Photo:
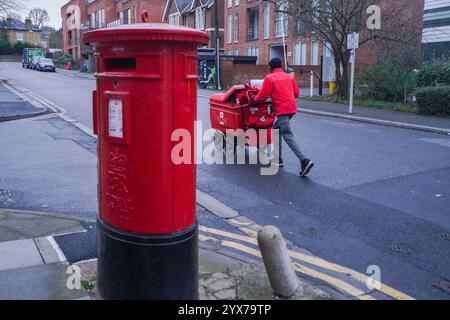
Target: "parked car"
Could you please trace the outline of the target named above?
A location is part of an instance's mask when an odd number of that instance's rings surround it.
[[[55,66],[52,60],[48,58],[41,57],[38,61],[36,68],[39,71],[48,71],[55,72]]]
[[[42,56],[33,56],[30,63],[30,68],[33,70],[37,70],[37,65],[40,58],[42,58]]]

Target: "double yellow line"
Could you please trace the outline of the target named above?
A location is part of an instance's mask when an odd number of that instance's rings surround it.
[[[345,275],[352,278],[365,285],[369,277],[352,269],[330,262],[321,258],[289,250],[288,252],[291,258],[298,260],[293,262],[295,270],[304,274],[324,281],[361,300],[375,300],[375,298],[345,281],[336,278],[310,268],[296,261],[301,261],[332,271]],[[252,244],[257,246],[256,231],[246,228],[245,232],[252,234],[252,237],[246,236],[204,226],[199,226],[200,231],[233,239]],[[414,300],[414,298],[393,288],[382,283],[378,283],[379,287],[378,291],[398,300]],[[221,244],[228,247],[233,248],[254,256],[261,257],[260,251],[243,244],[222,239]]]

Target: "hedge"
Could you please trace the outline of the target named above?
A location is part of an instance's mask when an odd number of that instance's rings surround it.
[[[418,106],[418,114],[428,115],[445,116],[450,116],[450,86],[446,86],[444,87],[427,87],[419,89],[416,93],[416,97]]]
[[[450,61],[436,61],[429,64],[424,64],[422,68],[419,72],[417,78],[417,85],[420,87],[443,86],[450,86]]]

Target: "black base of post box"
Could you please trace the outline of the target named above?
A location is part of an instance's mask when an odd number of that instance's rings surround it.
[[[198,229],[196,224],[189,228],[177,233],[166,235],[143,235],[126,232],[113,227],[98,218],[97,223],[98,259],[98,270],[97,283],[100,295],[104,299],[198,299]]]

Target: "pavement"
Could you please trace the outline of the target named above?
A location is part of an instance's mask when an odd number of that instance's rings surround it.
[[[44,107],[37,107],[26,101],[25,101],[13,94],[6,88],[5,88],[0,81],[0,101],[2,102],[0,108],[0,122],[5,121],[13,120],[28,117],[32,117],[45,114],[51,111]]]
[[[54,240],[53,235],[77,232],[84,232],[83,228],[79,220],[44,214],[10,210],[0,210],[0,300],[61,300],[84,299],[89,297],[83,287],[71,287],[66,285],[70,275],[69,269],[70,265],[65,259]]]
[[[84,235],[89,233],[91,223],[59,214],[1,209],[0,217],[0,300],[79,300],[102,299],[96,288],[97,270],[97,259],[88,256],[86,260],[72,260],[65,255],[65,248],[58,243],[58,237]],[[222,248],[219,241],[201,234],[199,256],[199,299],[204,300],[263,300],[282,299],[273,294],[264,267],[260,261],[254,260]],[[291,300],[330,300],[341,296],[328,288],[303,280]],[[198,215],[210,214],[200,207]]]
[[[450,221],[448,216],[450,181],[450,139],[445,135],[422,130],[408,130],[398,127],[305,113],[293,118],[292,127],[304,151],[317,163],[308,179],[298,179],[298,163],[291,153],[286,152],[285,167],[275,176],[259,176],[260,165],[207,165],[203,163],[197,166],[198,210],[201,243],[212,245],[220,244],[220,250],[230,256],[245,256],[244,260],[261,261],[254,234],[260,225],[276,225],[284,234],[295,270],[302,280],[335,292],[330,296],[340,299],[450,299],[449,249]],[[32,72],[14,64],[0,64],[1,72],[19,92],[32,101],[50,102],[59,113],[33,118],[0,123],[0,206],[9,210],[26,210],[60,214],[83,220],[86,232],[54,236],[55,240],[70,263],[95,259],[95,230],[92,226],[97,211],[95,138],[91,134],[90,90],[96,85],[94,80],[58,72],[31,77]],[[198,90],[198,118],[207,130],[209,122],[208,90]],[[371,290],[365,284],[373,268],[380,270],[382,285],[379,290]]]

